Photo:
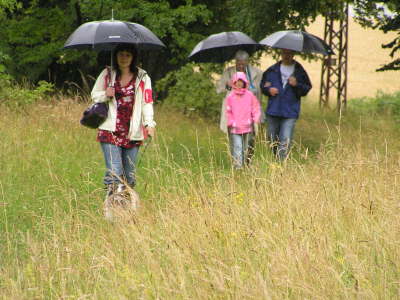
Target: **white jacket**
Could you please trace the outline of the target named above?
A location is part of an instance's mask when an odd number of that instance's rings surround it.
[[[153,104],[151,80],[146,71],[142,69],[138,68],[138,73],[135,85],[135,101],[130,122],[129,139],[138,141],[144,139],[143,128],[144,126],[155,127],[156,123],[153,119],[154,115],[153,108]],[[102,124],[99,129],[110,131],[116,131],[117,103],[115,97],[111,99],[106,96],[106,83],[107,69],[104,69],[100,74],[96,81],[91,93],[92,100],[97,103],[102,102],[108,102],[109,106],[108,115],[107,119]],[[115,83],[116,72],[113,70],[112,75],[111,82]]]

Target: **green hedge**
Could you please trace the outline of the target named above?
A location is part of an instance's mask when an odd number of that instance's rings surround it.
[[[166,92],[167,96],[164,102],[167,105],[177,108],[186,114],[192,114],[194,113],[207,118],[217,119],[220,113],[221,108],[221,104],[225,94],[217,94],[216,91],[214,82],[212,75],[215,68],[211,65],[202,66],[200,67],[193,64],[187,64],[178,70],[168,73],[166,77],[157,82],[157,89]]]
[[[382,114],[389,114],[394,116],[400,119],[400,91],[390,94],[379,91],[375,97],[367,97],[352,99],[348,102],[348,106],[349,110],[360,113],[375,114],[373,113]]]

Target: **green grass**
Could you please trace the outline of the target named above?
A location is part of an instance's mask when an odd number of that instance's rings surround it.
[[[400,117],[400,92],[390,94],[379,91],[375,97],[365,97],[361,98],[353,99],[349,101],[349,108],[350,110],[359,114],[365,114],[374,115],[381,114],[390,115],[394,116],[398,121]]]
[[[400,297],[400,223],[399,214],[400,144],[398,126],[387,114],[372,117],[351,111],[339,121],[335,113],[321,113],[311,104],[304,103],[302,116],[296,127],[294,148],[290,160],[283,165],[274,163],[265,140],[259,136],[256,157],[251,169],[235,174],[231,168],[225,138],[214,124],[199,118],[188,118],[164,107],[157,107],[158,135],[140,159],[138,169],[138,190],[142,200],[141,210],[133,220],[109,224],[102,217],[103,186],[102,177],[104,170],[102,154],[95,139],[96,131],[83,128],[77,123],[84,106],[66,100],[55,106],[38,106],[20,114],[3,108],[0,121],[0,294],[3,299],[343,299],[395,299]]]

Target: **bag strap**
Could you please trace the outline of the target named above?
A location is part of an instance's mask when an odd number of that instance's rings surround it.
[[[249,66],[247,64],[246,68],[247,74],[245,75],[248,75],[249,82],[250,84],[250,88],[254,89],[255,87],[253,83],[251,71]]]

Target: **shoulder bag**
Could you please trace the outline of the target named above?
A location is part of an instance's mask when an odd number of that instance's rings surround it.
[[[94,103],[89,106],[83,113],[80,123],[81,125],[94,129],[98,128],[106,119],[108,115],[108,103],[106,102],[102,102],[98,103]],[[108,80],[111,81],[111,71],[109,67],[107,67],[108,76]]]

